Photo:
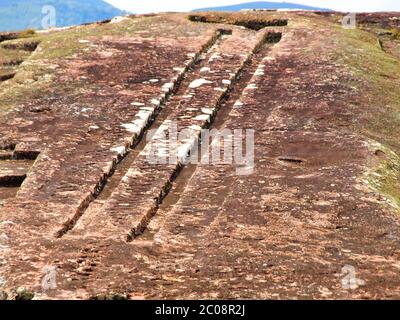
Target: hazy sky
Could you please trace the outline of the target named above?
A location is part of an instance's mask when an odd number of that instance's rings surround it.
[[[173,0],[104,0],[117,7],[136,13],[142,13],[168,11],[189,11],[196,8],[209,7],[242,3],[247,2],[252,2],[255,0]],[[326,0],[325,1],[319,0],[285,0],[288,2],[303,4],[349,12],[354,11],[400,11],[400,0]],[[281,2],[284,0],[269,0],[268,1]]]

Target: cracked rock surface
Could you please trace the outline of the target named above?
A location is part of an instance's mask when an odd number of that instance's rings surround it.
[[[339,14],[325,15],[309,12],[244,12],[228,17],[212,17],[211,21],[191,22],[185,14],[164,14],[130,17],[114,23],[95,24],[35,35],[36,47],[20,56],[24,63],[13,65],[14,77],[0,83],[0,298],[81,299],[107,297],[139,299],[391,299],[400,297],[400,222],[399,218],[400,152],[399,111],[400,64],[397,40],[385,37],[387,51],[376,46],[376,18],[383,18],[381,28],[395,28],[400,14],[362,15],[362,29],[345,31],[338,23]],[[182,160],[195,144],[202,128],[221,129],[254,129],[254,165],[220,164],[183,164]],[[163,154],[165,145],[162,136],[147,137],[149,130],[165,131],[175,121],[179,130],[189,129],[189,135],[178,142],[179,157],[170,164],[151,164],[147,162],[150,149]],[[16,48],[14,53],[0,51],[0,62],[15,59],[10,54],[20,54],[20,43],[8,38],[0,48]],[[255,30],[243,26],[242,20],[264,26]],[[42,284],[49,276],[53,282],[49,289]]]

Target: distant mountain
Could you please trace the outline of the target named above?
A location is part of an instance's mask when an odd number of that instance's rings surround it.
[[[313,7],[299,4],[282,2],[272,2],[260,1],[258,2],[251,2],[234,5],[205,8],[197,9],[192,11],[239,11],[245,9],[293,9],[310,10],[333,11],[328,9]]]
[[[56,26],[61,27],[91,22],[109,19],[126,13],[101,0],[0,0],[0,31],[15,31],[29,28],[42,29],[42,20],[46,21],[46,14],[50,11],[46,11],[50,6],[54,7],[56,13],[55,18]]]

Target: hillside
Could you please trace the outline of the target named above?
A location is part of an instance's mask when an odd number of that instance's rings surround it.
[[[274,2],[261,1],[257,2],[252,2],[237,4],[238,5],[221,6],[204,8],[192,10],[196,12],[203,11],[201,12],[212,11],[230,11],[234,12],[246,9],[269,9],[273,10],[278,9],[290,9],[311,10],[315,10],[330,11],[330,9],[326,9],[315,7],[304,5],[294,3],[280,2]]]
[[[341,23],[343,15],[335,12],[253,12],[171,13],[133,15],[107,22],[44,32],[2,35],[0,44],[0,299],[203,299],[292,299],[400,299],[400,13],[359,14],[357,29],[344,29]]]
[[[0,2],[0,31],[12,31],[21,30],[29,28],[38,29],[42,29],[42,19],[46,16],[42,12],[43,6],[53,6],[56,10],[56,26],[60,27],[105,20],[123,14],[124,12],[101,0],[87,0],[83,1],[77,0],[9,0]]]

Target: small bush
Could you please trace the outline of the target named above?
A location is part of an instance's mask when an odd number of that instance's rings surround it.
[[[393,39],[398,40],[400,40],[400,29],[399,29],[394,28],[390,30],[391,35]]]
[[[28,38],[34,36],[36,32],[34,31],[36,30],[31,29],[27,29],[25,30],[20,32],[19,34],[19,38]]]

